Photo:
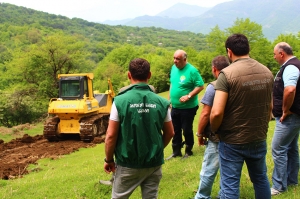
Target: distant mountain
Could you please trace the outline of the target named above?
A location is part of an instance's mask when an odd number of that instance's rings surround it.
[[[249,18],[250,20],[262,25],[263,32],[266,37],[272,40],[276,38],[280,34],[292,33],[296,33],[300,31],[300,14],[299,10],[300,6],[300,0],[236,0],[232,1],[219,4],[214,7],[200,16],[196,17],[193,23],[189,24],[189,26],[185,28],[193,32],[200,32],[206,35],[211,29],[217,25],[222,29],[232,26],[234,21],[238,18]]]
[[[204,13],[211,8],[197,6],[195,5],[191,5],[180,3],[178,3],[174,5],[166,10],[161,12],[154,16],[162,17],[177,18],[189,17],[193,17],[198,16]]]
[[[172,19],[178,19],[188,17],[195,17],[200,15],[204,13],[211,8],[197,6],[195,5],[190,5],[181,3],[177,3],[171,7],[166,10],[163,11],[154,16],[147,16],[149,15],[141,16],[137,17],[133,19],[115,20],[107,20],[99,23],[107,24],[108,25],[127,25],[132,26],[147,27],[151,26],[162,27],[164,25],[168,26],[169,21],[172,21]],[[154,23],[161,23],[162,25],[157,25]],[[159,22],[160,18],[163,21]],[[172,28],[169,28],[174,30],[175,29],[170,26]],[[175,26],[176,21],[173,23]],[[144,25],[143,22],[147,22]]]
[[[118,20],[106,20],[103,22],[95,22],[97,23],[101,23],[109,25],[120,25],[125,24],[131,21],[132,20],[134,19],[128,18],[130,19]]]
[[[120,25],[144,27],[149,27],[151,26],[180,31],[190,31],[196,33],[208,34],[217,24],[222,30],[232,26],[234,21],[238,18],[243,19],[248,18],[262,26],[264,35],[270,40],[275,39],[279,34],[296,33],[300,32],[300,14],[299,10],[300,6],[300,0],[234,0],[228,2],[224,2],[206,10],[198,6],[194,6],[181,4],[177,4],[162,12],[155,16],[143,16],[137,17]],[[193,6],[196,10],[192,9]]]

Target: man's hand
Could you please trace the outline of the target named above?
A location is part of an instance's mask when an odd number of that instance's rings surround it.
[[[115,172],[115,162],[110,163],[106,163],[105,161],[104,166],[104,171],[109,174],[111,172]]]
[[[283,99],[283,103],[282,108],[283,113],[280,119],[280,122],[283,122],[288,115],[292,114],[293,113],[289,110],[293,104],[296,92],[296,86],[286,86],[284,89]]]
[[[280,122],[283,122],[286,118],[287,116],[293,114],[292,112],[288,110],[287,112],[283,112],[283,113],[280,119]]]
[[[189,100],[190,98],[189,99],[188,95],[186,95],[182,96],[179,100],[182,104],[183,103]]]
[[[198,137],[198,146],[202,146],[207,144],[207,142],[208,138],[204,135],[202,134],[198,134],[197,132],[196,136]]]

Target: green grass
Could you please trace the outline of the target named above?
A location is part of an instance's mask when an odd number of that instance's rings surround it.
[[[13,139],[17,138],[22,137],[24,133],[29,135],[32,136],[39,134],[41,134],[42,131],[43,133],[43,123],[36,123],[38,124],[31,125],[27,124],[21,125],[14,127],[10,128],[6,128],[0,127],[0,139],[4,140],[4,142],[7,142]]]
[[[22,178],[13,180],[0,180],[0,198],[5,199],[29,199],[34,198],[61,199],[66,198],[93,199],[97,198],[102,199],[109,199],[111,196],[111,187],[98,184],[99,179],[110,179],[111,175],[106,174],[103,169],[104,149],[104,144],[99,144],[93,148],[84,148],[72,154],[63,156],[59,159],[54,160],[48,159],[39,160],[37,165],[31,165],[32,172]],[[159,199],[167,199],[171,198],[178,199],[187,199],[194,196],[194,192],[197,188],[199,183],[199,174],[201,167],[205,148],[196,144],[193,150],[194,155],[184,160],[177,158],[166,161],[163,167],[163,176],[159,188]],[[254,198],[254,193],[252,184],[250,181],[246,167],[244,166],[241,179],[240,188],[240,199],[250,199]],[[273,163],[271,153],[271,141],[274,130],[275,122],[271,120],[268,135],[268,150],[267,157],[268,175],[270,183],[273,167]],[[300,199],[300,188],[293,187],[283,194],[276,196],[276,199]],[[218,173],[213,188],[212,197],[217,196],[219,189],[219,183],[220,177]],[[132,194],[131,199],[140,199],[141,197],[139,188]],[[165,157],[168,157],[172,152],[171,145],[168,145],[165,150]],[[199,109],[194,122],[194,129],[196,130],[200,111]],[[161,94],[166,97],[167,93]],[[195,141],[198,139],[195,136]]]

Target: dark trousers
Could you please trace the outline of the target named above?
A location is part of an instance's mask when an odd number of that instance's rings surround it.
[[[194,118],[198,109],[198,105],[196,107],[188,109],[182,109],[172,108],[171,113],[172,121],[174,129],[175,134],[173,138],[172,143],[174,145],[181,145],[182,141],[182,130],[183,132],[184,137],[185,141],[185,144],[189,146],[193,146],[194,144],[193,125]]]

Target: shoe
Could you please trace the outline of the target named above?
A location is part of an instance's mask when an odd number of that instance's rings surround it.
[[[167,158],[165,159],[168,160],[169,160],[176,157],[180,156],[181,158],[182,154],[181,151],[182,145],[174,145],[173,143],[172,147],[173,151],[173,154]]]
[[[99,183],[105,185],[112,186],[114,178],[112,177],[111,179],[106,181],[107,180],[100,180]]]
[[[281,192],[273,188],[269,189],[271,190],[271,196],[279,195]]]
[[[182,160],[187,158],[191,155],[186,154],[181,158]]]

